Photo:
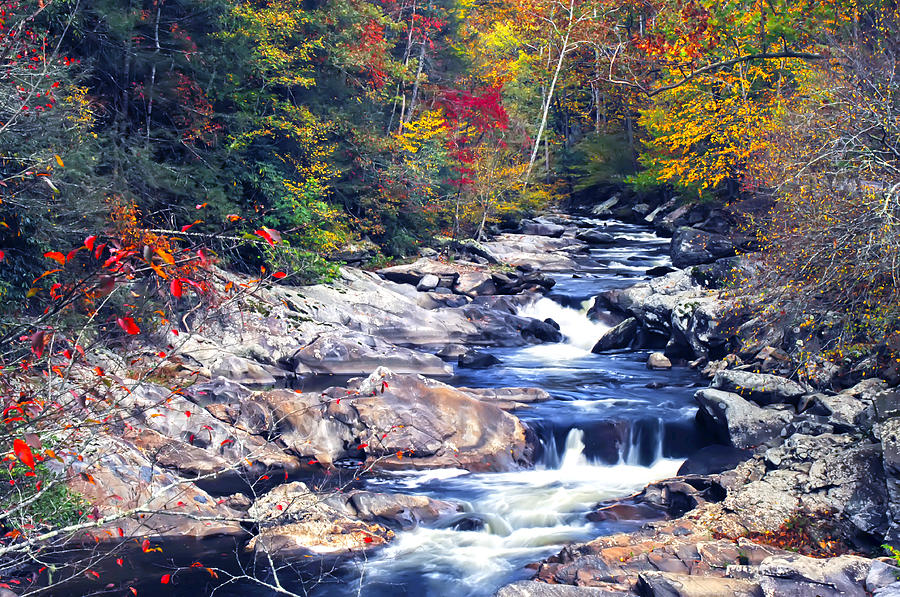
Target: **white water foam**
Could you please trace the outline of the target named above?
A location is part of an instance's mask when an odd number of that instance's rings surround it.
[[[559,359],[577,358],[590,351],[600,337],[610,328],[603,323],[591,321],[586,314],[586,309],[580,311],[559,304],[547,298],[542,298],[537,301],[520,309],[518,315],[543,320],[549,318],[553,319],[560,327],[560,331],[565,337],[564,345],[554,344],[538,345],[546,350],[547,356],[552,358]]]
[[[399,573],[414,572],[422,583],[419,595],[487,596],[524,562],[541,558],[568,543],[586,540],[597,534],[582,515],[600,501],[633,493],[652,481],[675,475],[682,460],[660,459],[648,467],[621,462],[613,465],[591,463],[584,454],[584,431],[573,428],[568,434],[558,468],[542,468],[508,473],[468,474],[446,479],[442,485],[473,496],[465,508],[486,524],[482,531],[460,531],[449,528],[420,528],[402,533],[373,560],[362,565],[365,582],[390,583]],[[421,479],[426,473],[417,473],[412,475]]]

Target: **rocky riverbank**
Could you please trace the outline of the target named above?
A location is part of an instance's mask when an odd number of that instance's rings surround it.
[[[400,531],[442,520],[465,519],[458,503],[416,495],[361,489],[355,479],[368,472],[448,468],[490,472],[522,470],[533,466],[538,438],[516,415],[551,396],[536,388],[456,388],[440,381],[453,367],[490,367],[495,361],[480,348],[524,346],[563,339],[557,322],[518,315],[555,285],[547,273],[573,271],[588,249],[614,242],[598,219],[558,214],[523,221],[520,233],[504,233],[489,242],[463,245],[454,261],[431,255],[373,273],[346,267],[333,283],[304,287],[260,284],[219,271],[221,281],[246,290],[213,309],[188,311],[176,329],[155,334],[145,353],[168,352],[165,362],[139,381],[124,374],[110,392],[130,416],[96,437],[89,453],[61,458],[58,471],[68,471],[69,486],[91,502],[98,528],[89,530],[89,540],[115,544],[118,534],[165,543],[230,539],[241,553],[294,560],[305,555],[340,557],[368,553],[393,542]],[[684,463],[678,477],[657,482],[634,496],[597,504],[588,520],[647,523],[637,532],[605,536],[534,564],[535,579],[503,588],[498,595],[779,595],[900,594],[892,562],[871,558],[880,543],[897,541],[900,509],[900,398],[887,382],[870,378],[839,388],[846,379],[825,364],[798,377],[789,353],[795,332],[737,314],[720,287],[731,270],[750,268],[720,222],[722,213],[661,203],[640,217],[673,234],[672,261],[683,268],[654,267],[647,281],[597,295],[588,313],[610,328],[596,339],[595,353],[633,348],[652,349],[647,368],[696,367],[711,383],[695,393],[698,425],[716,442]],[[107,352],[97,366],[127,372],[134,364]]]
[[[641,205],[638,215],[654,213],[646,221],[672,228],[672,263],[683,268],[625,289],[606,292],[596,298],[590,314],[614,326],[597,341],[595,353],[632,346],[657,349],[647,366],[687,365],[701,369],[711,385],[696,392],[697,421],[716,441],[683,464],[679,477],[654,483],[632,497],[597,505],[590,520],[651,520],[637,532],[602,537],[585,544],[567,547],[558,554],[534,565],[535,579],[502,588],[497,597],[601,595],[608,596],[805,595],[825,597],[843,595],[900,595],[900,571],[895,560],[883,557],[882,543],[897,545],[900,508],[900,394],[883,379],[870,378],[855,382],[818,354],[809,359],[817,366],[800,369],[790,356],[802,330],[742,317],[719,288],[731,269],[752,270],[752,257],[735,258],[738,245],[717,222],[722,214],[692,213],[690,208],[650,210]],[[603,213],[611,207],[603,204],[592,211]]]

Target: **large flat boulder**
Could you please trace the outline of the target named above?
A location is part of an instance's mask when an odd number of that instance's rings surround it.
[[[378,338],[359,333],[335,332],[321,334],[311,342],[296,351],[291,360],[297,373],[308,373],[350,375],[363,375],[380,366],[386,366],[399,373],[418,373],[428,375],[451,375],[452,369],[439,358],[430,354],[390,344]]]

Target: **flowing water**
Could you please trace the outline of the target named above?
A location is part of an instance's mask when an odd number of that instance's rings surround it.
[[[594,249],[578,258],[578,271],[559,275],[552,293],[522,309],[522,315],[556,320],[566,338],[563,343],[488,350],[502,362],[486,370],[459,369],[449,383],[460,386],[481,387],[535,386],[547,390],[554,399],[515,412],[538,434],[540,449],[534,469],[511,472],[478,474],[456,469],[398,473],[366,480],[363,485],[370,490],[420,494],[460,503],[466,512],[440,524],[397,533],[397,539],[369,559],[304,571],[284,569],[279,576],[287,589],[316,596],[415,597],[489,597],[502,585],[531,576],[525,565],[558,552],[562,546],[638,526],[640,521],[591,523],[584,516],[600,501],[632,494],[650,482],[674,475],[684,459],[704,443],[694,425],[695,407],[691,398],[699,377],[685,368],[653,373],[645,367],[648,351],[620,350],[595,356],[589,350],[608,326],[588,319],[585,310],[594,296],[607,289],[626,287],[645,277],[647,269],[668,264],[668,242],[637,226],[595,221],[616,237],[615,246]],[[261,597],[279,594],[254,583],[238,583],[220,587],[215,594],[226,597]],[[176,590],[178,595],[209,594],[196,585],[191,592]],[[312,588],[301,578],[317,577],[321,583]]]
[[[515,412],[539,435],[542,450],[534,470],[478,474],[456,469],[405,473],[369,480],[366,485],[373,490],[422,494],[463,504],[466,513],[438,527],[422,527],[398,534],[397,539],[372,559],[349,566],[338,574],[335,584],[324,584],[316,595],[413,596],[490,596],[502,585],[531,575],[523,566],[554,553],[567,543],[588,540],[602,534],[632,528],[640,523],[590,523],[584,516],[599,501],[631,494],[651,481],[674,475],[685,457],[702,444],[693,422],[696,410],[691,399],[697,377],[690,371],[649,372],[645,366],[647,351],[624,350],[595,356],[589,350],[608,326],[588,319],[585,312],[593,296],[608,289],[628,286],[645,277],[647,269],[667,264],[667,241],[633,225],[604,223],[618,241],[614,247],[595,249],[578,260],[579,272],[559,275],[552,293],[521,310],[523,315],[556,320],[566,338],[563,343],[490,350],[502,363],[486,370],[458,370],[451,384],[475,387],[535,386],[547,390],[555,399]]]

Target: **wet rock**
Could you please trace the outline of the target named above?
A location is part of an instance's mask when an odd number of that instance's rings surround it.
[[[633,341],[640,325],[636,318],[631,317],[605,332],[592,349],[592,353],[599,353],[608,350],[627,348]]]
[[[700,406],[697,418],[712,431],[718,441],[743,449],[757,446],[780,436],[781,430],[792,418],[790,414],[783,411],[764,409],[744,399],[737,394],[711,389],[701,389],[693,396]]]
[[[254,403],[266,406],[270,413],[269,418],[272,422],[274,436],[289,450],[302,459],[312,458],[326,466],[348,455],[345,446],[354,444],[354,435],[348,426],[330,416],[328,412],[330,401],[318,393],[298,393],[288,390],[274,390],[254,397]]]
[[[870,560],[856,556],[847,555],[828,559],[818,559],[797,555],[771,556],[763,561],[759,568],[759,581],[765,597],[779,597],[785,595],[795,595],[799,597],[866,597],[864,582],[870,567]]]
[[[728,595],[734,597],[763,597],[763,592],[758,583],[746,580],[672,573],[655,571],[649,571],[638,574],[637,592],[648,597],[719,597]]]
[[[666,266],[657,266],[647,270],[645,273],[648,276],[655,277],[659,277],[676,271],[674,268]]]
[[[653,370],[667,370],[672,368],[672,362],[661,352],[652,352],[649,357],[646,364],[647,368]]]
[[[479,369],[486,369],[501,363],[500,359],[491,354],[477,351],[470,351],[458,357],[458,366],[462,368]]]
[[[576,239],[592,245],[607,245],[615,243],[615,237],[608,233],[602,232],[601,229],[591,229],[578,232],[575,236]]]
[[[897,581],[900,579],[900,567],[877,560],[872,560],[870,568],[865,580],[865,587],[867,591],[875,593],[879,590],[892,585],[897,585],[900,589],[900,582]]]
[[[537,388],[473,388],[459,387],[459,391],[466,393],[479,400],[491,403],[504,410],[512,410],[533,403],[549,401],[553,397],[543,389]]]
[[[724,235],[712,233],[688,227],[682,227],[674,232],[671,247],[671,255],[673,264],[677,267],[682,268],[712,262],[720,258],[734,256],[736,247],[733,242]]]
[[[431,523],[441,518],[456,514],[461,508],[457,505],[446,501],[432,499],[425,496],[358,491],[350,494],[349,500],[356,512],[356,517],[364,521],[383,521],[389,524],[394,524],[405,530],[411,529],[423,523]]]
[[[562,342],[563,336],[558,328],[558,324],[555,326],[547,322],[535,319],[527,319],[525,324],[521,329],[521,333],[523,337],[529,340],[536,340],[540,342]]]
[[[359,333],[347,332],[339,332],[321,334],[311,342],[294,353],[292,361],[298,373],[312,372],[322,374],[355,375],[365,374],[380,366],[387,366],[400,373],[418,373],[430,375],[449,375],[451,372],[447,365],[436,356],[393,345],[374,337]]]
[[[780,376],[737,370],[724,370],[717,373],[711,383],[712,387],[725,391],[737,393],[744,397],[761,405],[779,404],[784,403],[797,404],[802,395],[809,393],[810,389],[796,382]]]

